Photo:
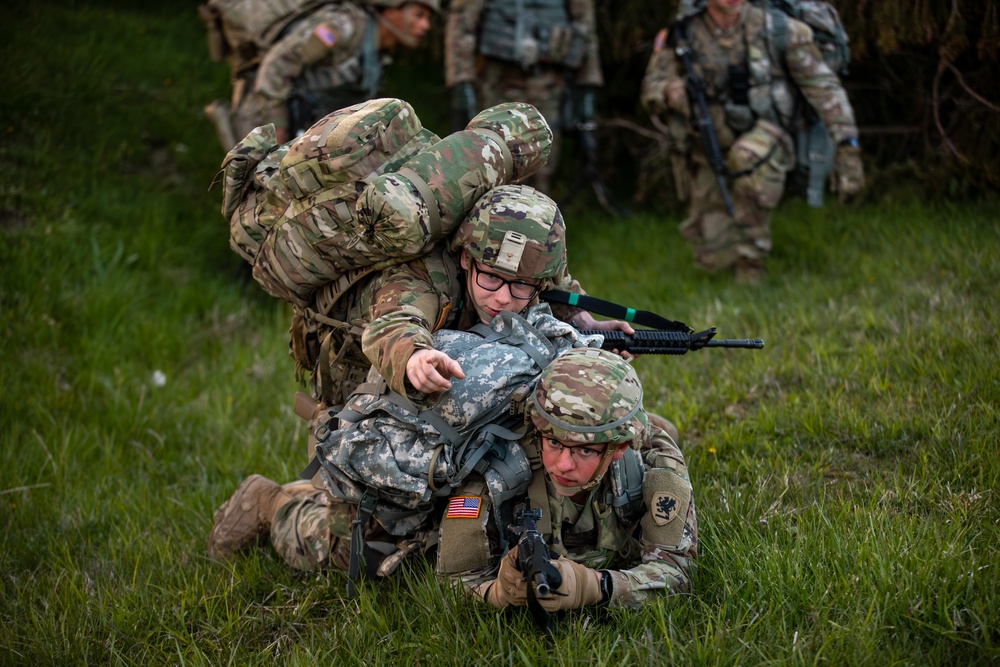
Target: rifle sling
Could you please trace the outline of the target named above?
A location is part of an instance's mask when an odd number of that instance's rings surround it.
[[[551,302],[560,303],[581,308],[598,314],[616,318],[632,323],[660,330],[689,332],[693,331],[689,326],[682,322],[670,320],[649,311],[637,310],[608,301],[588,296],[556,290],[547,290],[540,293],[540,298]]]

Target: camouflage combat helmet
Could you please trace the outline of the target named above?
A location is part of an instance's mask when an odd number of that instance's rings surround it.
[[[648,429],[648,422],[642,403],[642,387],[634,368],[617,355],[597,348],[577,348],[569,351],[555,359],[540,375],[532,398],[527,405],[527,413],[541,434],[564,443],[592,444],[629,442],[633,447],[639,447]]]
[[[440,0],[369,0],[371,6],[378,8],[398,8],[410,3],[420,4],[425,6],[435,13],[440,13]]]
[[[566,495],[595,488],[600,482],[607,469],[606,464],[619,449],[616,445],[627,442],[634,448],[640,448],[650,427],[642,403],[642,386],[633,368],[618,355],[596,348],[576,348],[556,358],[540,375],[531,398],[527,403],[525,412],[541,435],[570,445],[607,444],[590,480],[580,487],[557,487]]]
[[[505,185],[494,188],[481,197],[456,231],[451,243],[451,250],[456,253],[465,248],[473,259],[497,273],[524,279],[555,280],[565,273],[566,259],[565,224],[556,203],[543,193],[524,185]]]

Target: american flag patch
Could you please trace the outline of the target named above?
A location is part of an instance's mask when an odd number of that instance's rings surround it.
[[[328,26],[324,24],[321,24],[315,28],[313,34],[324,44],[329,48],[332,48],[336,41],[336,35],[332,32]]]
[[[468,496],[466,497],[454,497],[450,499],[445,518],[478,518],[480,512],[481,502],[481,497],[475,496]]]

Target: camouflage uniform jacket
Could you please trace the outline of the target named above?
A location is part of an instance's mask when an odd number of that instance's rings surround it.
[[[721,148],[729,148],[736,136],[751,128],[754,119],[762,119],[786,129],[790,128],[797,109],[798,100],[797,89],[825,124],[835,142],[858,135],[854,115],[846,92],[836,74],[827,66],[814,42],[811,28],[800,21],[788,18],[787,45],[784,62],[778,62],[768,43],[768,29],[772,19],[760,8],[745,2],[738,22],[729,30],[720,30],[705,11],[687,19],[687,43],[693,51],[694,68],[707,85],[706,96]],[[642,98],[649,108],[666,108],[666,88],[671,81],[685,80],[684,66],[673,50],[667,46],[666,32],[662,31],[657,37],[642,85]],[[749,68],[749,105],[736,105],[730,98],[729,67],[743,64]]]
[[[359,5],[351,2],[340,2],[323,6],[291,26],[287,33],[272,46],[264,56],[258,70],[254,85],[254,92],[260,99],[261,114],[260,124],[274,123],[277,129],[288,129],[288,102],[293,93],[312,94],[332,109],[341,107],[367,99],[361,92],[365,70],[363,41],[370,22],[376,19]],[[330,98],[343,96],[344,104]]]
[[[451,87],[462,82],[470,82],[476,79],[476,72],[480,19],[487,2],[513,2],[513,0],[451,0],[446,26],[445,43],[445,72],[446,86]],[[596,28],[595,0],[567,0],[567,10],[570,21],[584,29],[590,37],[584,62],[575,73],[575,83],[580,86],[603,86],[603,77],[601,69]]]
[[[364,290],[368,295],[369,318],[362,337],[362,349],[392,390],[403,395],[407,395],[406,362],[416,349],[433,349],[432,333],[442,328],[466,330],[478,321],[474,308],[462,308],[467,293],[457,259],[439,245],[424,259],[419,259],[384,270],[372,279]],[[553,305],[553,314],[565,322],[578,313],[581,309]],[[567,275],[554,286],[559,289],[585,294],[579,285]]]
[[[549,485],[548,492],[551,526],[560,526],[559,535],[545,535],[553,554],[565,557],[594,569],[608,570],[613,578],[612,596],[608,606],[636,609],[655,601],[658,596],[666,592],[680,593],[691,591],[691,576],[697,552],[697,524],[693,492],[689,496],[685,516],[673,515],[671,521],[684,520],[679,539],[672,544],[660,544],[647,536],[656,530],[649,507],[636,522],[623,523],[614,508],[604,502],[610,482],[607,475],[580,506],[567,497],[561,496]],[[681,477],[690,490],[690,482],[682,453],[659,427],[652,427],[653,434],[642,450],[647,480],[652,469],[667,469]],[[460,578],[467,586],[479,586],[489,580],[471,573]],[[644,482],[644,499],[649,497]]]

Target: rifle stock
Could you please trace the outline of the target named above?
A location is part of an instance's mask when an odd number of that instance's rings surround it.
[[[619,331],[580,331],[585,335],[601,334],[604,338],[601,348],[607,350],[629,351],[633,354],[658,354],[681,355],[693,350],[699,350],[706,347],[716,347],[754,349],[762,349],[765,342],[761,339],[726,339],[714,340],[716,326],[694,334],[680,331],[638,330],[632,335]]]

